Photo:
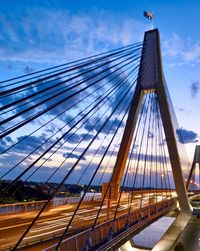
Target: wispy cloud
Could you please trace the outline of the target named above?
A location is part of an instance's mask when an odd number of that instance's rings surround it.
[[[180,60],[176,62],[178,63],[173,63],[169,66],[180,65],[178,66],[189,63],[193,63],[195,64],[200,62],[200,41],[193,42],[189,39],[183,40],[178,34],[174,32],[172,32],[172,34],[170,38],[166,39],[164,39],[163,46],[163,55],[176,60],[177,59],[179,59]]]
[[[200,82],[199,81],[195,81],[191,83],[190,88],[191,92],[191,96],[192,98],[196,98],[196,97],[198,94],[200,90]]]
[[[184,46],[182,41],[178,35],[174,32],[173,31],[171,38],[167,39],[163,42],[163,50],[164,48],[163,54],[168,56],[175,57],[181,54]]]
[[[98,13],[82,14],[73,15],[65,11],[45,9],[43,8],[33,8],[24,10],[24,14],[20,16],[17,10],[11,14],[10,13],[2,14],[0,20],[2,25],[0,28],[1,60],[22,61],[33,61],[37,62],[52,61],[60,62],[82,57],[111,49],[111,48],[130,44],[135,42],[142,41],[144,31],[147,27],[141,23],[131,18],[126,18],[124,19],[117,17],[112,13],[108,13],[104,11],[99,11]]]
[[[200,61],[200,42],[196,42],[195,44],[191,44],[191,43],[189,40],[187,47],[188,45],[188,49],[182,53],[183,55],[183,59],[186,61],[194,61],[199,63]]]

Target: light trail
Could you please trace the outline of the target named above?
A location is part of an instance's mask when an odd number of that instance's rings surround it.
[[[34,243],[41,243],[41,239],[53,239],[55,235],[57,236],[62,234],[66,226],[69,222],[73,214],[76,204],[69,206],[68,205],[64,206],[59,206],[55,208],[49,208],[41,217],[30,231],[22,243],[23,245],[27,242]],[[0,219],[0,250],[9,250],[10,247],[14,245],[28,225],[30,224],[32,220],[35,216],[37,212],[33,211],[34,212],[25,212],[9,215],[3,215]],[[100,202],[90,202],[82,205],[79,210],[70,227],[69,235],[73,235],[83,229],[89,228],[93,223],[99,209]],[[131,204],[132,210],[136,210],[140,208],[140,204],[141,196],[137,192],[135,195],[132,203],[128,203],[128,193],[123,195],[118,210],[119,216],[127,213],[129,208]],[[144,195],[142,203],[142,207],[149,205],[149,199],[153,199],[153,203],[161,201],[163,197],[166,200],[169,198],[166,196],[162,196],[161,192],[150,193],[150,195],[147,190]],[[98,221],[100,223],[106,221],[108,216],[107,211],[107,205],[105,204],[102,208]],[[112,217],[116,209],[117,203],[111,203],[109,211],[109,217]],[[177,196],[173,193],[173,197]]]

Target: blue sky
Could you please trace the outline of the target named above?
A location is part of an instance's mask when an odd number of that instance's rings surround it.
[[[0,0],[0,70],[1,74],[0,81],[8,78],[62,63],[112,49],[131,44],[135,42],[142,41],[143,37],[144,31],[151,28],[151,22],[143,17],[143,10],[154,11],[154,26],[160,30],[164,72],[174,107],[176,112],[180,127],[182,127],[187,143],[185,144],[190,160],[192,159],[195,145],[200,136],[200,118],[199,114],[200,104],[200,78],[199,73],[200,61],[199,12],[200,4],[198,0],[185,1],[181,0],[173,1],[159,1],[129,0],[119,1],[91,0],[83,1],[79,0],[67,1],[57,0],[40,1],[36,0],[32,1],[26,0]]]

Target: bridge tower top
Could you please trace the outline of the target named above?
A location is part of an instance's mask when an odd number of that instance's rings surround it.
[[[154,29],[146,32],[144,37],[142,53],[138,78],[138,85],[140,85],[144,91],[155,91],[155,84],[158,83],[157,66],[157,61],[156,57],[157,51],[157,38],[159,37],[159,33],[158,29]]]

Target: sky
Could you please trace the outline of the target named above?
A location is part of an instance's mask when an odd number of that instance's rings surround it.
[[[0,0],[0,81],[27,73],[106,51],[115,48],[128,45],[143,40],[144,31],[151,29],[152,23],[143,17],[143,10],[153,11],[154,15],[153,23],[154,28],[158,28],[160,32],[163,61],[163,68],[166,80],[179,124],[182,129],[182,133],[185,140],[185,145],[190,161],[193,157],[195,146],[200,138],[200,118],[199,114],[200,104],[200,78],[199,74],[200,60],[200,39],[198,30],[200,25],[199,14],[200,3],[196,0],[185,1],[183,0],[171,1],[147,0],[126,0],[122,1],[90,0],[85,1],[81,0],[65,1],[47,0],[40,1],[36,0],[32,1],[28,0]]]

